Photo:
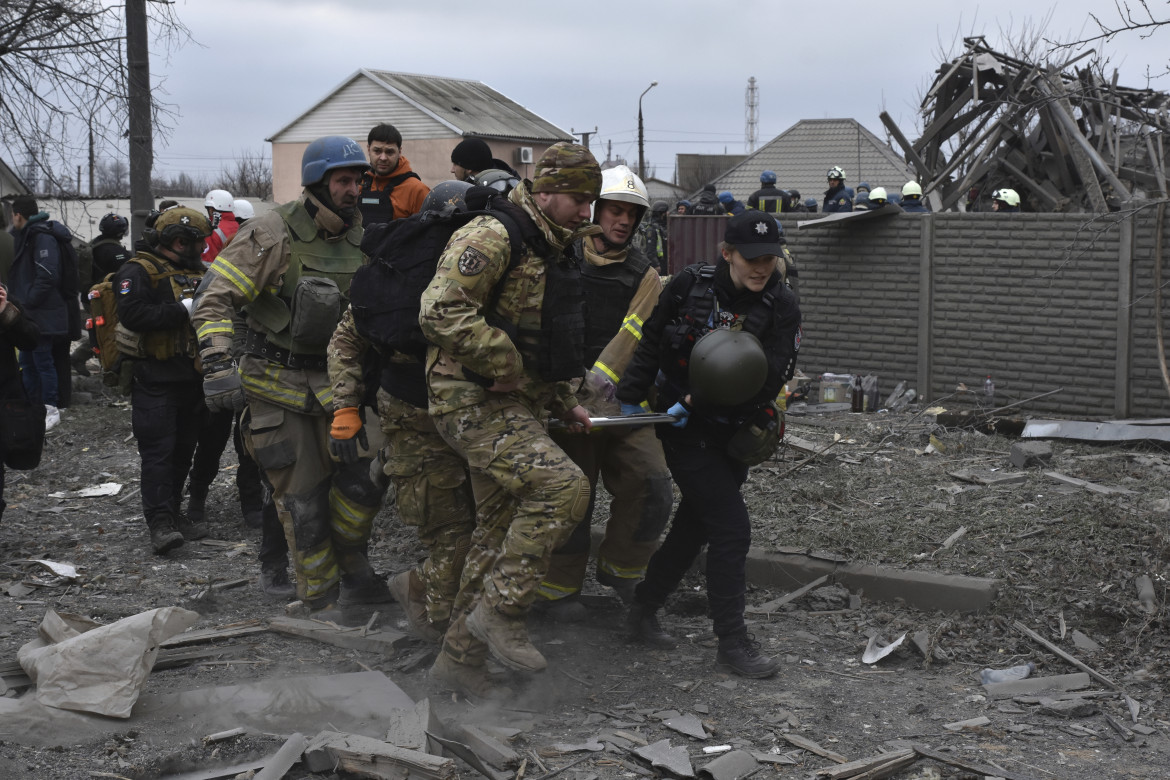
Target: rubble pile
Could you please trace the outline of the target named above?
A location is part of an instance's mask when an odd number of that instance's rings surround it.
[[[1170,127],[1167,111],[1170,95],[1158,91],[1120,86],[1116,69],[1108,79],[1095,58],[1082,68],[1076,64],[1095,52],[1085,52],[1059,64],[1031,62],[990,49],[982,36],[963,39],[967,51],[942,66],[921,107],[924,131],[912,144],[885,111],[880,115],[883,122],[904,151],[935,211],[987,210],[992,191],[1005,187],[1018,191],[1024,210],[1099,213],[1119,209],[1131,201],[1165,196],[1168,192],[1163,135]]]

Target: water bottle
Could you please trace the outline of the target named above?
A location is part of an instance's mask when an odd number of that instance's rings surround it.
[[[988,406],[994,405],[995,385],[990,375],[988,375],[984,383],[984,389],[985,399]]]
[[[980,676],[982,684],[997,683],[1015,681],[1024,679],[1028,677],[1034,672],[1036,668],[1034,663],[1030,662],[1026,664],[1019,665],[1006,669],[996,669],[986,668],[981,671]]]

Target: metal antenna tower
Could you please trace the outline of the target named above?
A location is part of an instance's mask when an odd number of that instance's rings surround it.
[[[749,155],[755,151],[758,138],[758,111],[759,101],[757,81],[754,76],[749,78],[745,94],[745,143],[746,151]]]

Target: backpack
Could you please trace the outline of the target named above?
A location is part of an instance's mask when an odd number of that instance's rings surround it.
[[[103,383],[107,386],[117,388],[124,393],[129,391],[129,371],[122,368],[131,365],[124,360],[119,347],[118,328],[119,320],[116,303],[116,293],[114,289],[115,272],[107,275],[90,289],[87,295],[90,315],[85,322],[85,328],[89,333],[90,344],[101,365]],[[158,281],[189,272],[182,270],[159,272],[158,267],[145,258],[133,257],[128,262],[140,265],[150,274],[152,285],[157,285]]]
[[[692,214],[697,215],[725,215],[726,211],[718,200],[715,194],[704,191],[696,198],[693,207]]]
[[[507,230],[511,249],[509,271],[523,256],[526,244],[540,251],[545,240],[526,213],[491,188],[471,188],[464,198],[469,210],[459,212],[449,206],[439,211],[424,211],[403,219],[376,225],[366,232],[360,249],[371,259],[355,273],[350,286],[350,305],[358,334],[384,353],[399,352],[423,361],[428,344],[419,325],[421,297],[433,279],[439,260],[453,233],[476,217],[490,216],[500,221]],[[508,273],[504,273],[486,310],[490,313]]]

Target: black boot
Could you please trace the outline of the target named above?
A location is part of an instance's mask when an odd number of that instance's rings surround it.
[[[630,608],[626,621],[627,636],[630,640],[663,649],[669,649],[676,646],[676,642],[659,624],[657,613],[657,608],[635,602]]]
[[[148,525],[153,551],[157,554],[161,555],[182,546],[184,542],[184,537],[176,527],[172,515],[162,515],[152,520],[148,520]]]
[[[260,587],[265,594],[275,599],[288,600],[295,598],[296,591],[289,578],[287,567],[274,567],[261,568]]]
[[[337,603],[343,606],[389,603],[394,603],[394,598],[384,578],[371,570],[358,574],[342,574],[341,579],[340,596]]]
[[[189,485],[189,496],[186,514],[192,524],[200,525],[205,522],[206,501],[209,493],[209,485],[191,482]]]
[[[778,661],[760,652],[760,643],[747,632],[720,638],[716,659],[717,666],[748,678],[764,678],[772,676],[777,671]]]

